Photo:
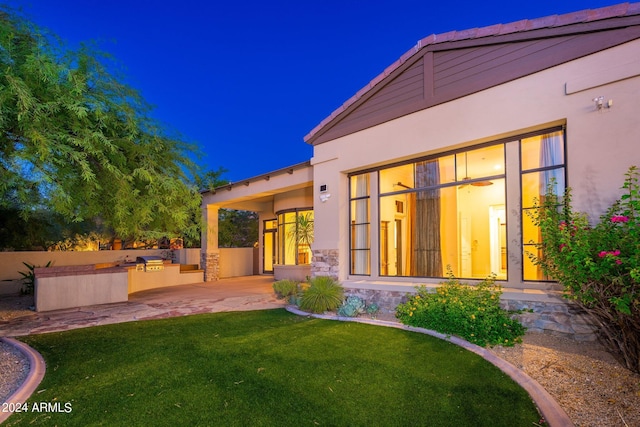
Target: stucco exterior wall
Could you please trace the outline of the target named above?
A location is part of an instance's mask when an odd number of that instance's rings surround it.
[[[51,260],[51,266],[59,267],[66,266],[122,262],[127,258],[132,262],[139,256],[171,256],[170,250],[154,249],[148,250],[125,250],[103,251],[58,251],[54,252],[38,251],[0,252],[0,280],[21,279],[20,270],[26,273],[27,269],[23,262],[37,266],[44,266]],[[199,264],[199,249],[184,249],[177,251],[175,262],[190,264]]]
[[[453,149],[461,148],[566,123],[568,185],[573,188],[575,207],[596,218],[619,196],[625,172],[631,165],[640,165],[640,122],[637,118],[640,103],[640,41],[634,41],[475,94],[405,116],[347,136],[315,146],[313,160],[315,185],[327,184],[332,197],[324,203],[316,202],[314,250],[339,249],[340,265],[348,266],[348,222],[349,214],[348,173]],[[599,95],[613,101],[613,107],[597,111],[593,99]],[[520,252],[519,242],[515,241],[508,246],[511,253]],[[377,270],[373,255],[379,249],[372,244],[372,273]],[[341,281],[348,278],[347,269],[341,268],[339,274]],[[377,223],[372,217],[372,235]],[[377,198],[372,198],[371,203],[377,203]]]
[[[254,248],[220,248],[220,278],[224,278],[244,276],[249,276],[254,274],[253,270],[254,256]]]
[[[107,268],[101,270],[70,272],[68,271],[50,275],[43,269],[36,269],[35,296],[34,294],[36,312],[47,311],[101,304],[124,302],[128,300],[128,272],[122,268]]]
[[[307,187],[288,192],[274,195],[273,212],[277,213],[282,211],[300,208],[307,208],[313,206],[313,187]]]
[[[128,293],[133,293],[151,289],[189,284],[200,283],[204,282],[204,273],[202,270],[186,271],[182,272],[179,264],[165,264],[164,270],[147,272],[143,271],[137,271],[137,269],[132,267],[127,269],[128,277]]]

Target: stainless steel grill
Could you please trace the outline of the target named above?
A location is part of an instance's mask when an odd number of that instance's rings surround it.
[[[151,272],[156,271],[160,271],[164,270],[164,262],[162,258],[158,256],[140,256],[136,258],[136,270],[139,271]]]

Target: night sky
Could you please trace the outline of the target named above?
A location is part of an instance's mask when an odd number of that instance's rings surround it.
[[[623,2],[614,0],[512,1],[387,1],[319,0],[257,1],[183,0],[179,1],[103,0],[11,0],[4,3],[21,9],[32,21],[58,35],[72,48],[82,41],[96,41],[101,49],[112,54],[124,68],[127,84],[139,90],[144,98],[155,107],[152,114],[172,132],[178,132],[185,140],[197,144],[205,155],[199,162],[207,169],[227,168],[224,178],[236,181],[309,160],[313,150],[302,138],[328,115],[424,37],[435,34],[609,6]]]

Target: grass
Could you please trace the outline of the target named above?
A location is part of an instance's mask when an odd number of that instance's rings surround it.
[[[541,418],[526,392],[499,370],[478,356],[447,342],[412,332],[363,324],[303,318],[281,310],[210,314],[142,322],[127,323],[27,337],[23,340],[41,352],[47,363],[47,375],[28,403],[50,402],[71,403],[70,413],[38,412],[14,413],[5,425],[126,426],[166,425],[213,426],[373,426],[532,426]]]

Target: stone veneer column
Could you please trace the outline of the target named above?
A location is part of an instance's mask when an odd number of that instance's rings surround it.
[[[311,266],[311,277],[322,276],[329,276],[337,280],[339,276],[339,249],[323,249],[321,250],[313,250],[313,256]]]
[[[201,265],[204,269],[204,278],[205,282],[217,281],[220,277],[220,256],[219,252],[212,253],[210,252],[201,252]]]

